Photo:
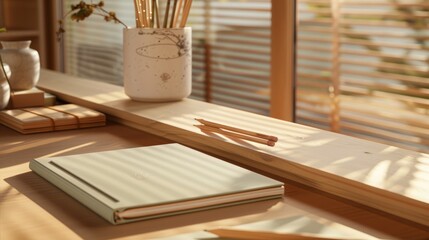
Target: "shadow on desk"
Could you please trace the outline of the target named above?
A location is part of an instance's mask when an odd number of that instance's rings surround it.
[[[78,235],[83,239],[109,239],[147,233],[201,223],[253,214],[265,212],[280,200],[272,200],[263,202],[246,204],[186,214],[179,215],[132,223],[121,225],[112,225],[77,201],[39,176],[32,172],[28,172],[8,178],[5,181],[22,194],[31,200],[50,214]],[[29,218],[34,217],[32,212],[23,212],[17,217]]]
[[[148,133],[143,132],[114,123],[108,122],[106,126],[100,127],[49,132],[24,135],[17,132],[4,126],[0,125],[0,153],[1,159],[0,164],[0,168],[5,168],[23,163],[27,163],[34,158],[49,156],[67,155],[97,151],[104,151],[116,149],[136,147],[170,143],[171,141],[165,139]]]

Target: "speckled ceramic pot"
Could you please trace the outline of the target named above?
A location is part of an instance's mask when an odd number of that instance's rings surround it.
[[[124,29],[124,44],[123,48],[124,64],[124,85],[125,93],[132,99],[137,101],[154,102],[176,101],[185,98],[190,95],[192,84],[192,52],[191,48],[192,32],[191,28],[187,27],[185,28],[151,29],[152,28],[138,28]]]
[[[2,41],[1,44],[3,48],[0,52],[2,56],[4,62],[10,66],[11,72],[10,82],[12,90],[27,90],[33,88],[37,83],[39,79],[40,69],[40,61],[38,52],[35,50],[30,48],[31,41]]]
[[[0,109],[4,109],[8,104],[10,99],[10,88],[5,76],[2,68],[0,66]],[[4,69],[8,77],[10,77],[11,74],[9,66],[7,64],[3,64]]]

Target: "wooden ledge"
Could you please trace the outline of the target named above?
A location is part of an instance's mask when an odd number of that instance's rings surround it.
[[[286,178],[359,203],[424,225],[429,227],[429,188],[429,155],[333,133],[309,127],[199,101],[188,99],[179,102],[163,103],[143,103],[130,100],[123,92],[123,88],[115,85],[78,78],[43,69],[38,87],[57,96],[61,99],[106,113],[119,122],[180,143],[230,159],[245,166],[256,168],[282,178]],[[216,134],[208,135],[192,125],[197,124],[194,118],[199,118],[277,136],[279,140],[275,147],[228,138]]]

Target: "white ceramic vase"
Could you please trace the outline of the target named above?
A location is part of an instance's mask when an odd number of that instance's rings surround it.
[[[181,28],[156,29],[150,28],[134,28],[124,29],[123,35],[124,39],[123,53],[124,61],[124,86],[125,92],[132,100],[148,102],[157,102],[176,101],[190,96],[192,85],[192,31],[191,27]]]
[[[0,109],[4,109],[8,104],[10,99],[10,89],[9,85],[5,76],[2,68],[0,66]],[[11,73],[10,69],[8,65],[4,63],[3,66],[6,73],[9,78],[11,74]]]
[[[37,83],[39,79],[40,71],[40,61],[38,52],[35,50],[30,48],[31,41],[2,41],[1,44],[3,48],[0,52],[4,62],[10,66],[11,72],[10,82],[12,90],[27,90],[33,88]]]

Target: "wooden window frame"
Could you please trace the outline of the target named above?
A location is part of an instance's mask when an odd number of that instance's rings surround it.
[[[271,103],[270,116],[276,118],[288,121],[295,121],[295,80],[296,42],[296,0],[272,0],[271,46],[271,80],[270,99]]]

